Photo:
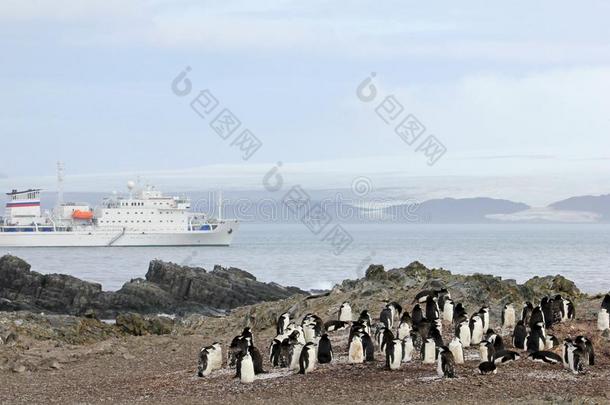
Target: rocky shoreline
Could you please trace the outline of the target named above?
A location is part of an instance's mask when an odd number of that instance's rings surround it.
[[[17,257],[8,255],[0,258],[0,311],[29,311],[113,319],[120,313],[132,312],[142,314],[168,313],[182,315],[190,313],[196,313],[208,315],[222,315],[234,308],[259,302],[283,299],[295,294],[307,294],[296,287],[284,287],[274,283],[261,283],[252,274],[236,268],[224,268],[217,265],[210,273],[204,269],[182,266],[157,260],[151,261],[145,279],[132,279],[116,292],[102,291],[101,284],[84,281],[72,276],[60,274],[42,274],[30,270],[30,265]]]
[[[595,322],[601,296],[582,293],[573,282],[561,276],[535,277],[522,284],[490,275],[457,275],[443,269],[429,269],[417,261],[403,268],[386,270],[381,266],[371,265],[362,279],[344,281],[325,294],[311,295],[298,289],[260,283],[248,273],[235,269],[216,268],[213,272],[152,261],[145,280],[132,281],[116,293],[108,293],[83,281],[55,274],[49,279],[31,271],[25,262],[13,257],[5,257],[0,260],[0,294],[3,309],[0,314],[0,374],[7,383],[0,384],[0,397],[12,403],[29,402],[189,402],[219,403],[227,400],[276,403],[287,398],[280,394],[286,390],[294,400],[323,403],[388,402],[513,402],[517,400],[545,402],[590,400],[605,403],[610,401],[610,331],[597,332]],[[576,304],[577,320],[558,325],[555,332],[561,336],[584,334],[591,336],[596,347],[597,365],[576,380],[569,374],[550,374],[546,368],[535,363],[519,362],[503,368],[502,375],[482,379],[471,375],[478,361],[457,370],[462,377],[448,382],[431,380],[435,367],[416,364],[398,373],[385,372],[380,363],[359,367],[347,367],[343,364],[345,336],[336,337],[338,364],[321,367],[306,378],[273,370],[265,359],[268,373],[248,388],[231,378],[232,371],[225,369],[208,379],[196,378],[196,355],[202,346],[218,340],[226,348],[233,337],[246,326],[251,327],[263,353],[275,334],[275,321],[281,313],[288,311],[298,320],[308,313],[316,313],[324,319],[336,319],[336,312],[342,302],[349,301],[355,313],[366,307],[375,315],[391,299],[410,306],[419,290],[449,288],[454,300],[472,308],[489,305],[492,319],[498,320],[502,306],[507,302],[520,303],[558,292]],[[213,282],[224,296],[211,295],[209,282]],[[100,321],[100,314],[110,315],[117,321],[111,324]],[[65,302],[68,308],[60,315],[59,304]],[[150,290],[158,292],[152,297],[142,297]],[[158,316],[159,312],[173,313],[178,316]]]

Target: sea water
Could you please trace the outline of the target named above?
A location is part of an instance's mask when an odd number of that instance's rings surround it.
[[[0,254],[11,253],[24,259],[32,265],[32,270],[44,273],[65,273],[90,281],[101,283],[106,290],[115,290],[131,279],[145,276],[150,261],[155,258],[191,266],[199,266],[211,271],[214,265],[234,266],[252,273],[261,281],[292,285],[305,289],[327,289],[343,280],[362,277],[369,264],[383,264],[386,269],[405,266],[416,259],[429,267],[441,267],[456,273],[467,274],[478,273],[493,274],[522,282],[534,276],[561,274],[574,281],[580,289],[589,292],[607,292],[610,288],[610,225],[487,224],[467,225],[375,224],[350,224],[342,225],[354,240],[341,254],[336,254],[324,231],[315,236],[304,224],[268,224],[242,223],[231,247],[172,247],[50,248],[20,248],[0,249]]]

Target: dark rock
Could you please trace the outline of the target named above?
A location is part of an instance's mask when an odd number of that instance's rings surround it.
[[[145,317],[139,314],[129,313],[127,314],[119,314],[116,319],[116,326],[120,328],[124,333],[135,336],[152,335],[162,335],[171,334],[173,330],[174,322],[171,318],[159,316],[149,317]]]
[[[204,269],[181,266],[156,260],[151,262],[145,279],[133,279],[116,292],[103,292],[100,284],[87,282],[71,276],[56,274],[45,275],[30,270],[30,265],[17,257],[6,255],[0,259],[0,310],[13,311],[25,310],[108,318],[113,318],[121,312],[152,313],[175,313],[182,314],[196,312],[211,315],[217,315],[238,307],[264,301],[278,300],[297,294],[308,294],[296,287],[284,287],[274,283],[264,283],[257,281],[253,275],[237,268],[225,268],[217,266],[210,273]]]

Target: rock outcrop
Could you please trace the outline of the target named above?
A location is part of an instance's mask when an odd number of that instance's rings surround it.
[[[60,274],[43,274],[31,271],[29,264],[16,257],[8,255],[0,258],[0,310],[9,311],[17,311],[21,310],[62,314],[95,316],[105,318],[114,318],[118,313],[131,312],[145,314],[163,313],[182,314],[195,312],[210,315],[220,315],[231,309],[260,302],[277,300],[297,294],[307,294],[298,288],[281,286],[276,283],[261,283],[251,274],[236,268],[223,268],[217,265],[211,273],[204,269],[181,266],[156,260],[151,262],[145,279],[133,279],[116,292],[104,292],[100,284],[84,281],[74,277]]]

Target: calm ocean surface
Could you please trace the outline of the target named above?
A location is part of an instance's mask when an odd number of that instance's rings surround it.
[[[326,289],[346,278],[362,276],[369,263],[383,264],[387,269],[406,265],[417,259],[429,267],[442,267],[456,273],[470,274],[476,272],[493,274],[522,282],[535,275],[561,274],[575,281],[579,288],[588,292],[610,291],[610,225],[426,225],[400,224],[344,225],[354,238],[353,244],[339,256],[335,256],[329,243],[321,240],[323,236],[313,236],[303,224],[257,224],[243,223],[231,247],[139,248],[24,248],[0,249],[0,254],[12,253],[28,261],[34,270],[44,273],[64,273],[101,283],[106,290],[115,290],[131,278],[144,277],[150,260],[155,258],[212,269],[215,264],[238,267],[254,274],[260,281],[274,281],[284,285],[294,285],[306,289]]]

